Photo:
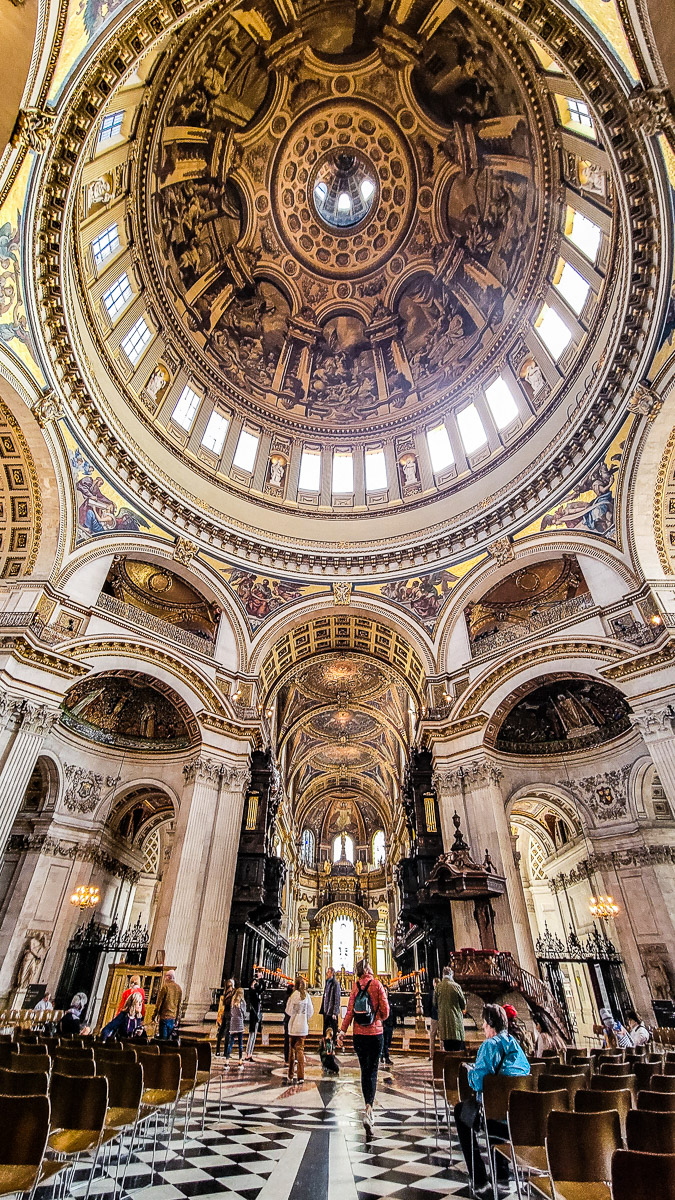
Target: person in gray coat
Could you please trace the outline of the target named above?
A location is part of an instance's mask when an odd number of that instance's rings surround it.
[[[326,981],[320,1011],[323,1018],[323,1038],[330,1027],[333,1031],[333,1039],[337,1039],[337,1030],[340,1017],[341,989],[339,981],[336,977],[333,967],[328,967],[326,971]]]

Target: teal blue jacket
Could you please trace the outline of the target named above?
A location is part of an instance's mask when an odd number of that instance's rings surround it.
[[[483,1089],[483,1080],[488,1075],[495,1074],[501,1060],[503,1060],[499,1073],[509,1076],[530,1075],[530,1065],[519,1043],[504,1030],[497,1035],[485,1041],[480,1047],[475,1064],[468,1072],[469,1085],[480,1096]]]

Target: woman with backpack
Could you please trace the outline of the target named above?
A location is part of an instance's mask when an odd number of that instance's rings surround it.
[[[342,1046],[345,1033],[354,1019],[353,1042],[361,1072],[361,1084],[365,1105],[363,1121],[367,1136],[372,1134],[374,1124],[373,1107],[375,1097],[379,1061],[383,1053],[383,1022],[389,1015],[389,1004],[384,987],[375,977],[369,964],[361,959],[356,965],[356,977],[350,995],[347,1009],[338,1038],[338,1047]]]

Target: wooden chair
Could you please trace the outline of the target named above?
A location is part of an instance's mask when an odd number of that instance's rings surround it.
[[[578,1063],[567,1065],[557,1065],[554,1070],[545,1073],[551,1073],[559,1076],[563,1076],[575,1077],[581,1075],[586,1079],[589,1079],[591,1074],[591,1065],[588,1061],[585,1063]]]
[[[0,1094],[19,1096],[44,1095],[48,1094],[49,1075],[46,1069],[42,1072],[21,1072],[17,1070],[0,1069]]]
[[[626,1117],[633,1107],[633,1097],[630,1089],[619,1089],[612,1091],[586,1090],[582,1089],[576,1093],[574,1100],[574,1109],[578,1112],[598,1112],[616,1110],[619,1114],[622,1136],[625,1137]]]
[[[0,1195],[30,1192],[62,1169],[61,1164],[47,1163],[44,1157],[49,1132],[50,1104],[47,1095],[13,1096],[0,1095]]]
[[[101,1144],[108,1102],[108,1082],[105,1076],[68,1076],[54,1071],[50,1083],[51,1117],[51,1129],[48,1141],[49,1148],[63,1161],[72,1163],[82,1154],[92,1153],[92,1163],[84,1199],[88,1198]]]
[[[528,1184],[532,1175],[546,1174],[548,1170],[545,1147],[548,1115],[555,1109],[566,1111],[570,1108],[567,1090],[561,1090],[542,1092],[522,1090],[514,1090],[509,1097],[507,1116],[509,1143],[496,1145],[493,1151],[510,1161],[516,1182],[518,1197],[522,1198],[521,1175]]]
[[[667,1093],[675,1093],[675,1076],[671,1075],[653,1074],[650,1081],[651,1090]]]
[[[206,1108],[211,1081],[212,1063],[212,1049],[210,1043],[204,1039],[189,1039],[183,1038],[181,1043],[196,1046],[198,1057],[198,1065],[196,1087],[203,1087],[203,1098],[201,1131],[204,1131]],[[221,1084],[221,1090],[220,1103],[222,1107],[222,1071],[220,1076]],[[444,1090],[444,1081],[441,1074],[442,1087]]]
[[[613,1200],[675,1200],[675,1154],[662,1154],[618,1149],[614,1154],[611,1165],[611,1183]]]
[[[577,1047],[567,1047],[565,1053],[565,1063],[568,1065],[572,1065],[579,1062],[583,1063],[587,1063],[591,1062],[590,1054],[588,1049],[581,1049]]]
[[[572,1111],[574,1104],[574,1097],[576,1092],[587,1085],[587,1080],[585,1074],[579,1074],[571,1076],[567,1075],[547,1074],[543,1074],[539,1077],[538,1084],[538,1091],[555,1091],[561,1089],[567,1090],[569,1097],[569,1106]]]
[[[639,1090],[651,1087],[651,1079],[653,1075],[662,1073],[661,1065],[661,1061],[653,1062],[640,1062],[634,1064],[633,1071],[636,1077],[638,1091]]]
[[[64,1075],[81,1077],[94,1076],[96,1073],[96,1065],[93,1058],[76,1058],[64,1056],[59,1051],[55,1056],[53,1062],[53,1071]]]
[[[633,1070],[630,1063],[626,1062],[601,1062],[599,1072],[602,1075],[619,1076],[617,1077],[626,1076],[632,1074]]]
[[[41,1073],[50,1071],[51,1062],[49,1056],[45,1055],[30,1055],[26,1053],[20,1055],[14,1054],[5,1069],[22,1072],[34,1072]]]
[[[119,1064],[132,1063],[136,1063],[138,1059],[136,1050],[132,1048],[108,1049],[107,1047],[97,1046],[94,1050],[94,1060],[97,1065],[97,1074],[98,1072],[98,1063],[115,1063]]]
[[[80,1059],[85,1060],[94,1058],[94,1047],[90,1045],[86,1046],[71,1045],[68,1043],[63,1043],[58,1050],[58,1055],[63,1058]]]
[[[594,1113],[566,1112],[553,1110],[548,1117],[546,1143],[547,1157],[550,1179],[538,1178],[533,1181],[532,1188],[555,1200],[611,1200],[610,1189],[606,1182],[610,1177],[612,1153],[621,1146],[620,1115],[615,1111]]]
[[[675,1154],[675,1112],[655,1112],[634,1110],[628,1113],[626,1124],[626,1145],[628,1149],[639,1151],[670,1154]]]
[[[487,1122],[491,1120],[505,1122],[508,1118],[508,1107],[511,1094],[516,1090],[533,1091],[536,1087],[534,1079],[529,1075],[509,1076],[501,1074],[493,1074],[485,1077],[483,1081],[483,1089],[480,1102],[483,1128],[485,1132],[490,1177],[495,1195],[497,1194],[496,1169]]]
[[[155,1120],[152,1160],[152,1170],[154,1173],[159,1114],[168,1112],[171,1118],[167,1141],[167,1155],[180,1092],[181,1072],[181,1060],[178,1052],[146,1055],[142,1050],[139,1056],[143,1067],[144,1081],[140,1119],[145,1121],[154,1116]]]
[[[131,1142],[125,1162],[122,1178],[120,1195],[124,1194],[124,1185],[129,1161],[134,1143],[141,1110],[144,1079],[142,1064],[132,1061],[120,1062],[101,1062],[100,1073],[108,1079],[108,1103],[102,1140],[102,1145],[112,1148],[113,1143],[118,1142],[118,1150],[115,1173],[115,1180],[117,1181],[122,1150],[122,1141],[125,1134],[131,1131]]]
[[[663,1074],[667,1076],[675,1075],[675,1061],[672,1061],[667,1058],[663,1063]]]
[[[12,1048],[12,1053],[16,1055],[21,1054],[48,1056],[49,1052],[46,1046],[36,1041],[30,1042],[22,1039],[13,1043]]]
[[[591,1078],[590,1085],[590,1090],[605,1090],[609,1091],[628,1088],[635,1097],[637,1091],[636,1078],[635,1074],[618,1076],[612,1075],[596,1074]]]
[[[0,1067],[9,1067],[13,1056],[12,1053],[12,1045],[9,1043],[0,1043]]]
[[[675,1112],[675,1094],[671,1093],[660,1093],[651,1089],[638,1091],[637,1100],[637,1109],[644,1111],[666,1111]]]
[[[542,1057],[545,1058],[555,1059],[560,1061],[560,1053],[557,1051],[552,1049],[550,1050],[544,1050],[542,1053]]]

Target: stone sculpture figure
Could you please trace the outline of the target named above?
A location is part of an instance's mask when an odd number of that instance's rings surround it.
[[[26,988],[37,979],[41,965],[46,953],[46,938],[44,934],[33,934],[29,939],[20,961],[17,976],[17,988]]]

